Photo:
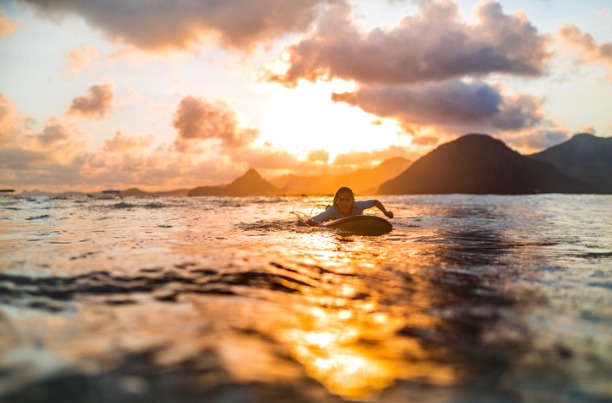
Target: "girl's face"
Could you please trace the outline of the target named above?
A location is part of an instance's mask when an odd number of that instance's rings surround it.
[[[339,208],[343,214],[347,214],[350,213],[351,205],[353,204],[354,200],[350,192],[343,192],[338,195],[336,202]]]

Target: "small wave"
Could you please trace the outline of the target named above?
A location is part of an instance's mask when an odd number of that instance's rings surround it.
[[[286,231],[292,229],[296,226],[296,221],[273,221],[262,220],[252,223],[241,223],[236,226],[243,231],[262,231],[266,232],[277,231]]]
[[[300,293],[303,289],[315,286],[318,280],[278,264],[272,264],[269,268],[241,271],[219,271],[189,263],[175,266],[182,272],[155,267],[142,268],[138,274],[130,276],[113,275],[107,271],[99,271],[81,275],[65,277],[34,277],[6,274],[0,281],[0,303],[15,306],[22,306],[51,311],[60,311],[73,307],[77,297],[94,297],[101,302],[110,305],[137,304],[143,298],[134,298],[135,294],[149,295],[153,299],[174,303],[179,296],[193,294],[238,295],[259,290],[266,290],[285,293]],[[74,259],[85,257],[80,255]]]
[[[117,209],[128,209],[132,208],[137,207],[136,205],[129,203],[124,202],[120,202],[109,206],[110,208]]]
[[[159,202],[155,202],[153,203],[149,203],[143,206],[144,208],[153,209],[165,208],[168,206],[164,204]]]
[[[251,199],[250,202],[254,204],[276,204],[284,200],[283,199],[282,197],[257,197]]]
[[[588,252],[590,253],[586,253],[578,255],[576,256],[578,257],[588,259],[599,259],[612,258],[612,252]]]
[[[38,220],[42,220],[51,218],[51,216],[46,214],[45,215],[33,216],[27,218],[25,219],[29,221]]]

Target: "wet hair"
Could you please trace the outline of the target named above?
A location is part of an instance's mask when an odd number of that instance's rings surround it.
[[[353,201],[350,206],[349,212],[349,216],[353,214],[353,209],[355,197],[353,191],[348,187],[342,187],[337,190],[337,191],[334,197],[333,202],[333,206],[334,206],[342,213],[339,206],[338,207],[337,200],[338,198],[341,193],[348,193],[350,194]]]

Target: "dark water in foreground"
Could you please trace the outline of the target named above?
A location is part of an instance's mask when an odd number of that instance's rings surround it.
[[[386,196],[382,200],[396,215],[393,233],[377,237],[349,236],[326,230],[296,226],[293,211],[309,213],[312,207],[330,200],[317,198],[137,198],[112,199],[0,197],[0,402],[334,402],[346,400],[386,402],[518,402],[522,401],[587,402],[612,401],[612,196]]]

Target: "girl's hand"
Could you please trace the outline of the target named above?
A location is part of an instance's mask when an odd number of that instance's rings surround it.
[[[389,218],[393,218],[394,216],[393,212],[389,211],[387,211],[383,214]]]

